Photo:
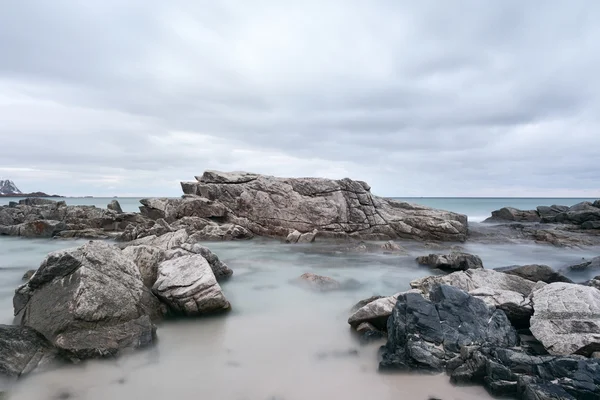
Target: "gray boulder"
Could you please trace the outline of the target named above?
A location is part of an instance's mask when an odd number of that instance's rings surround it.
[[[318,232],[317,230],[313,230],[312,232],[303,233],[298,239],[297,243],[311,243],[315,241],[316,236]]]
[[[383,350],[380,368],[408,371],[413,370],[423,370],[435,372],[441,372],[445,370],[449,362],[459,356],[463,347],[472,346],[491,345],[501,347],[510,347],[518,345],[518,336],[503,311],[488,307],[481,299],[476,298],[457,288],[446,285],[438,285],[430,291],[429,299],[418,293],[406,293],[399,296],[388,322],[388,341]]]
[[[55,236],[58,233],[66,228],[66,224],[62,221],[46,220],[37,220],[35,221],[27,222],[18,225],[18,235],[25,237],[42,237],[47,238]]]
[[[297,243],[300,238],[302,235],[302,233],[297,230],[295,230],[288,234],[288,235],[286,238],[286,243]]]
[[[530,297],[532,291],[536,283],[520,277],[506,274],[492,270],[480,269],[460,271],[443,276],[432,276],[419,279],[411,282],[411,287],[422,291],[428,296],[433,288],[441,284],[456,287],[484,301],[488,306],[498,308],[504,311],[513,325],[519,328],[524,328],[528,326],[530,317],[533,313],[533,308]]]
[[[38,331],[56,347],[76,358],[81,359],[115,355],[125,349],[146,347],[154,343],[155,329],[150,318],[160,318],[164,310],[159,302],[143,284],[139,271],[135,264],[116,247],[102,242],[91,242],[81,247],[50,253],[32,278],[24,285],[17,289],[13,301],[15,313],[22,326],[30,327]]]
[[[242,226],[228,223],[222,224],[210,223],[200,230],[190,235],[192,241],[218,241],[243,240],[252,239],[254,236],[252,232]]]
[[[131,258],[138,268],[143,282],[147,288],[151,289],[156,281],[158,273],[158,266],[165,258],[165,252],[157,247],[145,245],[140,245],[138,246],[130,246],[123,249],[123,254],[127,257]]]
[[[494,269],[497,271],[516,276],[535,282],[541,281],[547,283],[562,282],[573,283],[570,279],[555,271],[549,266],[545,265],[531,264],[533,265],[515,266],[505,267]]]
[[[341,283],[332,278],[311,273],[303,273],[297,280],[298,283],[309,288],[313,290],[322,291],[340,290],[342,286]]]
[[[116,200],[111,200],[111,202],[107,205],[107,209],[111,210],[118,213],[123,213],[123,211],[121,207],[119,202]]]
[[[569,206],[555,205],[550,206],[538,206],[537,211],[541,218],[541,222],[550,223],[556,222],[556,216],[569,210]]]
[[[229,310],[230,304],[225,297],[215,277],[207,260],[201,255],[194,254],[192,255],[185,255],[164,261],[158,265],[158,277],[153,287],[153,292],[168,306],[172,313],[189,316],[193,316]]]
[[[59,364],[62,360],[57,349],[52,346],[41,334],[30,328],[21,326],[14,326],[0,325],[0,378],[18,378],[34,371],[38,372]]]
[[[450,270],[452,271],[474,269],[483,269],[483,264],[481,258],[475,255],[454,251],[447,255],[435,254],[431,254],[419,257],[415,260],[422,265],[426,265],[443,270]]]
[[[196,217],[212,219],[221,219],[225,217],[227,213],[227,209],[221,204],[199,196],[187,196],[179,199],[165,198],[150,198],[140,200],[140,211],[142,215],[155,220],[161,218],[170,223],[175,221],[184,217]]]
[[[381,245],[381,249],[386,253],[391,253],[404,255],[408,255],[408,251],[400,245],[390,240]]]
[[[218,282],[222,280],[226,279],[232,276],[233,272],[226,264],[221,261],[217,255],[213,253],[210,249],[197,243],[191,244],[187,243],[181,245],[181,249],[193,254],[198,254],[205,258],[209,264],[214,275]]]
[[[532,297],[534,309],[530,329],[535,338],[539,340],[550,354],[559,355],[580,354],[589,356],[596,351],[600,351],[600,290],[587,286],[565,283],[552,283],[534,291]]]
[[[194,182],[181,183],[184,193],[199,203],[203,202],[201,217],[215,219],[222,223],[227,222],[245,227],[255,234],[266,236],[287,237],[290,231],[311,232],[316,229],[323,236],[343,234],[366,239],[389,239],[400,238],[455,241],[465,241],[467,234],[467,216],[373,196],[370,192],[370,188],[366,183],[349,179],[335,180],[315,178],[284,178],[244,173],[223,173],[215,171],[208,171]],[[156,210],[170,210],[179,206],[173,200],[152,206]],[[186,211],[177,215],[181,217],[192,215]],[[171,211],[163,211],[163,215],[174,213]],[[218,209],[219,205],[226,211]]]
[[[600,271],[600,256],[588,260],[582,261],[584,262],[578,264],[572,265],[563,269],[562,271],[572,273],[578,274],[585,273],[592,273],[595,271]]]
[[[363,323],[370,323],[378,329],[383,330],[387,329],[387,324],[389,316],[390,316],[399,296],[408,293],[415,293],[420,294],[420,290],[411,290],[402,293],[398,293],[392,296],[384,297],[374,296],[372,301],[367,300],[357,304],[353,309],[353,311],[348,320],[348,323],[354,328]]]
[[[541,220],[540,216],[536,210],[521,210],[511,207],[505,207],[498,210],[492,211],[492,216],[482,222],[504,222],[508,221],[519,222],[540,222]]]

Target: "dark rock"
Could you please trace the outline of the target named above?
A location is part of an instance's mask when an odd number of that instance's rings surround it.
[[[111,202],[107,205],[107,209],[114,211],[118,213],[123,213],[123,211],[121,207],[119,202],[116,200],[111,200]]]
[[[35,220],[37,221],[28,222],[18,225],[18,235],[26,237],[43,237],[47,238],[55,236],[58,233],[66,228],[66,224],[62,221],[46,220]]]
[[[34,274],[38,270],[32,269],[30,270],[29,270],[23,275],[22,280],[27,281],[29,281]]]
[[[479,269],[483,268],[483,264],[481,258],[475,255],[454,251],[447,255],[433,254],[419,257],[415,260],[422,265],[426,265],[443,270],[449,270],[454,271],[458,270]]]
[[[33,328],[42,334],[56,347],[76,358],[84,359],[118,354],[122,349],[146,347],[154,342],[155,330],[150,317],[159,318],[164,311],[159,302],[143,284],[137,266],[116,247],[102,242],[91,242],[81,247],[50,253],[30,281],[17,289],[13,301],[15,313],[22,325]]]
[[[496,270],[504,273],[521,277],[534,282],[541,281],[547,283],[560,282],[573,283],[570,279],[555,271],[550,267],[546,265],[542,265],[532,264],[534,265],[514,266],[498,268]]]
[[[555,217],[559,214],[569,211],[569,206],[555,205],[551,206],[538,206],[537,211],[541,218],[541,222],[550,223],[555,222]]]
[[[583,262],[579,264],[572,265],[563,269],[563,271],[567,272],[576,273],[591,273],[594,271],[600,271],[600,256]]]
[[[521,210],[511,207],[505,207],[498,210],[492,212],[492,216],[484,221],[482,222],[504,222],[508,221],[521,222],[540,222],[541,220],[540,216],[536,210]]]
[[[481,300],[474,297],[459,289],[446,285],[439,285],[432,289],[429,300],[417,293],[408,293],[399,295],[398,300],[388,321],[388,341],[383,351],[380,365],[381,369],[420,370],[436,372],[444,371],[449,360],[458,356],[464,346],[480,346],[486,344],[502,347],[510,347],[518,344],[518,337],[503,311],[489,307]]]
[[[600,230],[600,220],[596,221],[587,221],[581,224],[581,228],[583,229],[590,230]]]
[[[27,374],[35,370],[39,371],[50,367],[63,361],[57,349],[52,346],[44,337],[33,329],[27,327],[0,325],[0,377],[9,378],[16,378]]]
[[[363,323],[370,323],[378,329],[383,330],[387,329],[388,321],[389,317],[391,314],[397,301],[397,297],[401,294],[397,294],[392,296],[379,298],[367,303],[352,313],[347,321],[351,326],[356,327]],[[408,292],[421,293],[417,290],[412,290]]]

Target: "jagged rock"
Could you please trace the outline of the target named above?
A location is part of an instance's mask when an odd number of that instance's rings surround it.
[[[286,237],[286,243],[297,243],[301,236],[302,235],[300,231],[294,230]]]
[[[12,180],[0,180],[0,195],[17,195],[22,194],[22,193],[14,183]]]
[[[123,249],[123,254],[133,260],[140,272],[141,278],[145,286],[151,289],[156,281],[158,273],[158,265],[165,259],[165,255],[164,251],[156,247],[145,245],[140,245],[138,246],[130,246]]]
[[[444,371],[450,361],[458,357],[463,347],[467,346],[490,345],[501,347],[511,347],[518,344],[518,336],[503,311],[488,307],[482,300],[472,296],[457,288],[446,285],[438,285],[432,289],[428,299],[418,293],[407,293],[399,295],[388,322],[388,341],[383,350],[380,368],[385,369],[410,370],[423,370],[437,372]]]
[[[498,210],[492,211],[492,216],[482,222],[504,222],[508,221],[521,222],[540,222],[541,220],[540,216],[536,210],[521,210],[511,207],[505,207]]]
[[[590,230],[600,230],[600,220],[596,221],[587,221],[581,224],[581,228],[583,229]]]
[[[517,327],[527,327],[533,311],[530,296],[536,283],[520,277],[506,274],[492,270],[479,269],[454,272],[444,276],[431,276],[416,280],[411,282],[411,287],[423,291],[427,296],[435,286],[442,284],[454,286],[482,300],[489,306],[496,307],[503,310],[513,324]]]
[[[483,263],[480,257],[466,253],[454,251],[447,255],[435,254],[431,254],[419,257],[415,260],[422,265],[426,265],[443,270],[451,270],[455,271],[458,270],[479,269],[483,268]]]
[[[216,225],[216,223],[208,219],[199,217],[183,217],[178,219],[170,224],[171,228],[175,230],[186,229],[186,230],[190,236],[196,232],[200,231],[209,225]]]
[[[547,283],[560,282],[573,283],[570,279],[555,271],[550,267],[546,265],[542,265],[532,264],[533,265],[515,266],[504,267],[495,269],[497,271],[516,276],[535,282],[541,281]]]
[[[556,222],[555,217],[559,214],[563,213],[569,210],[569,206],[555,205],[550,206],[538,206],[537,211],[541,218],[541,222],[550,223]]]
[[[28,327],[0,325],[0,378],[15,378],[23,376],[34,371],[39,372],[52,366],[59,364],[62,360],[57,349],[52,346],[41,334]]]
[[[118,213],[123,213],[123,211],[120,204],[117,200],[111,200],[111,202],[107,205],[107,209],[114,211]]]
[[[595,287],[595,288],[600,290],[600,275],[595,277],[589,281],[587,283],[588,286]]]
[[[299,237],[297,243],[311,243],[315,241],[316,236],[318,232],[317,230],[313,230],[312,232],[304,233]]]
[[[251,239],[255,236],[248,230],[241,226],[227,223],[218,225],[213,223],[206,226],[199,231],[192,234],[189,240],[195,241],[213,241],[217,240],[221,241],[226,240],[246,240]]]
[[[356,327],[356,331],[360,336],[360,342],[363,343],[370,343],[370,342],[382,339],[386,337],[385,333],[379,330],[371,324],[367,322],[362,323]]]
[[[312,273],[305,273],[299,277],[297,281],[301,284],[306,286],[311,289],[319,291],[325,291],[338,290],[342,288],[342,285],[337,281],[329,277],[317,275]]]
[[[408,254],[407,250],[405,249],[400,245],[390,240],[381,245],[381,249],[386,253],[390,253],[401,254],[405,255]]]
[[[359,309],[372,302],[376,300],[380,299],[386,296],[375,295],[370,297],[366,299],[361,300],[357,303],[350,309],[350,313],[352,314],[359,310]]]
[[[53,345],[74,357],[83,359],[117,354],[124,349],[145,347],[153,343],[155,330],[150,317],[159,318],[163,311],[159,302],[143,284],[137,266],[116,247],[102,242],[91,242],[82,247],[50,253],[30,281],[17,289],[13,301],[16,316],[22,325],[33,328],[46,337]]]
[[[207,260],[201,255],[194,254],[177,257],[160,263],[158,267],[158,277],[153,287],[153,291],[170,309],[174,313],[192,316],[223,311],[230,309],[230,305],[222,292],[221,288],[216,279]]]
[[[600,255],[599,257],[595,257],[589,260],[584,261],[579,264],[572,265],[563,269],[562,271],[574,273],[589,273],[595,271],[600,271]]]
[[[534,291],[532,297],[534,308],[530,329],[535,338],[539,340],[550,354],[559,355],[580,354],[588,356],[596,351],[600,351],[600,290],[587,286],[565,283],[552,283]]]
[[[57,233],[54,237],[64,239],[104,239],[115,238],[117,235],[113,232],[107,232],[103,230],[99,229],[84,229],[80,230],[63,230]]]
[[[366,302],[371,299],[364,300],[362,303],[367,303],[357,309],[361,302],[360,302],[352,309],[356,309],[349,317],[348,322],[351,326],[355,327],[363,323],[367,322],[373,325],[378,329],[387,330],[387,322],[397,301],[398,296],[407,293],[422,293],[418,290],[409,290],[408,292],[398,293],[392,296],[375,298],[373,301]]]
[[[32,269],[30,270],[29,270],[23,275],[22,280],[23,280],[27,281],[31,279],[31,278],[35,273],[38,270]]]
[[[216,254],[215,254],[208,248],[196,243],[194,244],[190,244],[186,243],[181,245],[182,249],[194,254],[199,254],[205,258],[209,264],[217,281],[223,280],[232,276],[233,272],[226,264],[221,261]]]
[[[45,220],[37,220],[33,221],[24,223],[18,225],[18,235],[25,237],[43,237],[48,238],[54,236],[62,230],[66,229],[66,225],[63,221]]]
[[[185,217],[197,217],[220,220],[226,216],[227,210],[224,205],[198,196],[188,196],[180,199],[162,198],[152,198],[139,200],[142,204],[139,211],[145,216],[152,219],[164,219],[170,223],[178,219]]]
[[[386,239],[401,238],[465,241],[467,233],[467,218],[463,215],[376,197],[370,193],[370,188],[366,183],[349,179],[333,180],[314,178],[281,178],[251,174],[231,174],[209,171],[195,182],[183,182],[182,187],[186,194],[223,207],[227,212],[209,212],[209,206],[203,207],[203,218],[221,218],[221,222],[228,222],[242,226],[259,235],[285,237],[292,231],[311,232],[316,229],[322,235],[341,234],[372,239]],[[161,205],[152,209],[165,209],[169,207]]]

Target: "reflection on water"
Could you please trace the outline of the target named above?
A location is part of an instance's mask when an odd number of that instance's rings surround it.
[[[382,343],[361,346],[347,324],[348,310],[356,301],[374,294],[389,294],[408,289],[410,280],[432,273],[429,269],[416,265],[413,258],[432,251],[416,243],[402,243],[411,253],[407,256],[339,252],[340,247],[329,244],[287,245],[275,241],[255,240],[246,242],[208,243],[209,247],[234,269],[234,277],[222,286],[233,307],[233,311],[225,316],[163,323],[158,329],[159,341],[155,348],[108,361],[87,363],[29,377],[13,387],[11,399],[71,398],[76,399],[229,399],[233,400],[380,399],[484,399],[489,397],[481,387],[460,388],[451,386],[446,376],[385,374],[377,373],[377,350]],[[0,238],[1,284],[0,311],[4,320],[11,318],[11,296],[24,271],[38,265],[46,252],[53,248],[72,246],[78,243],[54,241],[24,241]],[[560,267],[600,253],[598,249],[568,250],[536,245],[504,245],[498,246],[467,244],[464,250],[479,254],[487,267],[538,262]],[[354,278],[362,284],[352,291],[316,293],[290,283],[304,272],[313,272],[341,280]]]

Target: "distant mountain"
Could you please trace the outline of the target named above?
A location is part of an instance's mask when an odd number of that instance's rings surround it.
[[[0,180],[0,195],[21,195],[22,193],[17,187],[12,180]]]

